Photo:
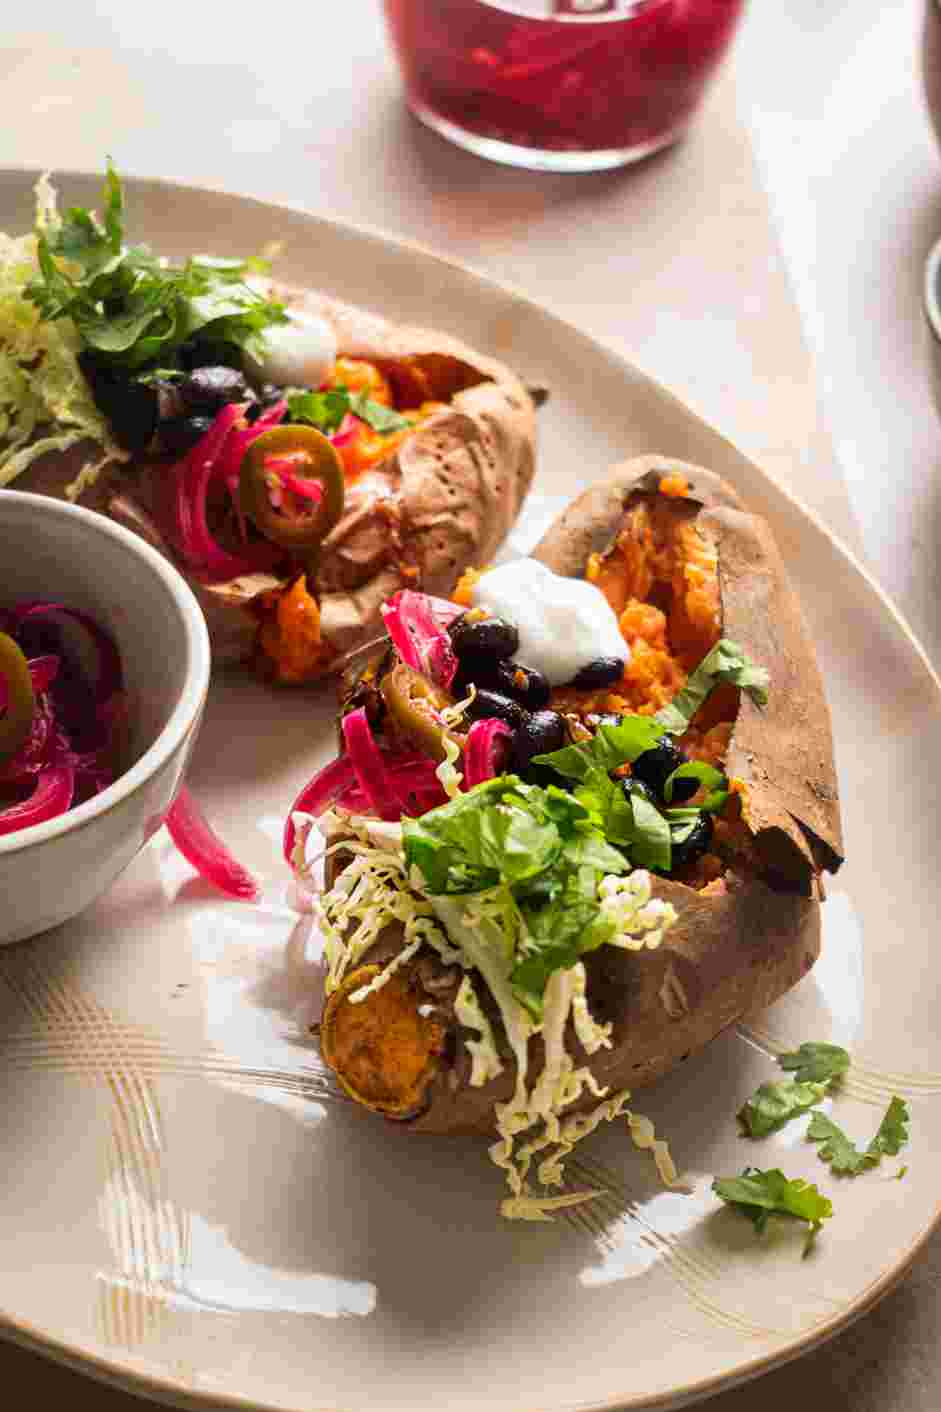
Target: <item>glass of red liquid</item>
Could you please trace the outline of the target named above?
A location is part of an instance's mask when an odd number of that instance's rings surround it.
[[[385,0],[386,14],[404,78],[408,104],[420,120],[459,145],[497,161],[540,170],[583,171],[613,168],[642,158],[680,138],[701,101],[706,86],[729,45],[746,0]]]

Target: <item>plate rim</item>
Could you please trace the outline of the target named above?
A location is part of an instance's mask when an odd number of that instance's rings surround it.
[[[654,390],[705,426],[738,456],[755,467],[797,517],[827,543],[829,550],[863,580],[914,654],[941,704],[941,677],[912,627],[867,565],[803,500],[660,382],[602,336],[587,332],[558,310],[551,300],[533,297],[518,285],[383,227],[318,212],[302,201],[284,199],[272,200],[209,184],[194,185],[121,168],[122,182],[131,187],[148,187],[192,199],[208,193],[238,203],[274,211],[287,211],[340,233],[346,232],[404,252],[454,272],[552,320],[570,335],[595,346],[620,368],[642,378]],[[578,1412],[669,1412],[746,1383],[825,1344],[870,1311],[902,1281],[930,1238],[941,1226],[941,1200],[931,1218],[891,1267],[877,1276],[840,1311],[784,1345],[682,1387],[666,1391],[578,1404]],[[87,1349],[0,1308],[0,1337],[105,1385],[191,1412],[286,1412],[284,1404],[262,1402],[223,1390],[197,1389],[177,1379],[143,1371],[139,1365]],[[100,180],[102,172],[78,167],[45,169],[32,166],[0,166],[0,184],[14,177],[33,184],[45,173],[60,179]],[[304,1412],[356,1412],[353,1408],[323,1405]],[[524,1412],[548,1412],[544,1406],[530,1405]]]

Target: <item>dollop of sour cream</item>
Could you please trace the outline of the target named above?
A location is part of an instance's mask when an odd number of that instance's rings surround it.
[[[268,327],[264,333],[266,348],[264,355],[256,362],[254,370],[259,377],[281,386],[318,387],[332,371],[337,355],[337,337],[331,325],[321,317],[301,311],[288,310],[289,322]]]
[[[556,575],[543,564],[530,558],[523,558],[498,567],[482,575],[472,590],[472,603],[513,624],[518,630],[520,642],[515,658],[521,665],[542,671],[551,686],[569,684],[582,668],[601,658],[619,658],[627,663],[631,653],[618,625],[618,619],[601,591],[588,581]]]

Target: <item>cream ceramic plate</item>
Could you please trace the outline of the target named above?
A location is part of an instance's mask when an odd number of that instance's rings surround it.
[[[275,236],[285,241],[284,274],[409,321],[438,322],[553,388],[543,413],[540,493],[518,539],[616,457],[654,449],[703,463],[729,477],[776,528],[816,636],[833,708],[850,860],[829,889],[823,960],[799,989],[745,1031],[727,1034],[639,1103],[670,1136],[690,1194],[664,1193],[621,1129],[593,1137],[581,1161],[605,1191],[592,1216],[544,1227],[503,1224],[496,1213],[501,1180],[476,1141],[410,1140],[334,1097],[306,1028],[318,1005],[317,943],[309,922],[290,911],[278,840],[292,796],[331,750],[330,700],[229,679],[213,688],[190,782],[235,849],[265,880],[261,907],[220,902],[159,835],[104,901],[59,932],[0,952],[0,1112],[2,1119],[0,1314],[3,1333],[106,1379],[184,1406],[379,1411],[447,1406],[453,1412],[673,1407],[793,1356],[840,1329],[893,1285],[937,1220],[937,1163],[941,1150],[941,1045],[937,920],[941,912],[941,691],[918,646],[875,587],[819,525],[717,435],[632,368],[538,307],[423,252],[300,214],[218,195],[135,182],[129,192],[138,227],[169,253],[253,251]],[[736,1137],[735,1109],[775,1069],[770,1054],[811,1037],[845,1043],[857,1059],[837,1114],[850,1133],[867,1138],[892,1092],[908,1098],[914,1119],[907,1177],[895,1181],[896,1160],[855,1181],[837,1183],[802,1138],[802,1123],[757,1146]],[[710,1176],[737,1172],[748,1162],[816,1180],[834,1197],[835,1212],[812,1259],[801,1261],[799,1232],[785,1228],[759,1243],[750,1225],[709,1195]],[[30,217],[27,179],[0,175],[0,229],[22,229]],[[67,199],[93,201],[98,182],[64,182]]]

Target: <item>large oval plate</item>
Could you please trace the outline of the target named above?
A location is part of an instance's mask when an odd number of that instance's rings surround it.
[[[621,1129],[591,1139],[581,1169],[604,1193],[595,1206],[549,1227],[506,1225],[496,1215],[501,1183],[480,1142],[408,1139],[336,1098],[306,1029],[318,1006],[317,937],[289,907],[278,839],[293,794],[332,749],[330,694],[275,693],[238,677],[214,685],[190,782],[233,846],[265,880],[262,906],[219,902],[160,835],[101,904],[57,933],[0,952],[0,1112],[3,1116],[3,1172],[0,1178],[0,1331],[100,1377],[187,1407],[245,1406],[282,1409],[539,1409],[672,1407],[784,1361],[838,1331],[894,1284],[938,1220],[936,1164],[941,1153],[941,1042],[936,920],[941,913],[941,689],[915,640],[873,583],[812,516],[666,392],[544,309],[421,250],[306,215],[227,196],[140,181],[128,187],[136,227],[168,254],[254,252],[274,237],[284,241],[283,275],[406,320],[446,327],[553,389],[542,420],[540,485],[515,542],[525,548],[549,513],[616,458],[653,450],[700,462],[728,477],[772,523],[800,591],[819,649],[833,710],[850,861],[829,889],[823,960],[795,993],[645,1095],[640,1105],[671,1138],[689,1190],[664,1193]],[[776,1072],[772,1054],[809,1038],[847,1044],[857,1061],[836,1107],[841,1124],[866,1140],[893,1092],[908,1098],[914,1119],[909,1171],[900,1181],[895,1160],[853,1182],[836,1182],[803,1138],[801,1124],[756,1146],[737,1137],[734,1114],[746,1095]],[[710,1179],[750,1163],[814,1179],[834,1196],[835,1212],[812,1259],[802,1261],[800,1232],[783,1226],[759,1243],[750,1225],[710,1196]],[[30,219],[29,177],[0,173],[0,229],[25,229]],[[65,200],[93,204],[99,183],[79,177],[62,182]]]

